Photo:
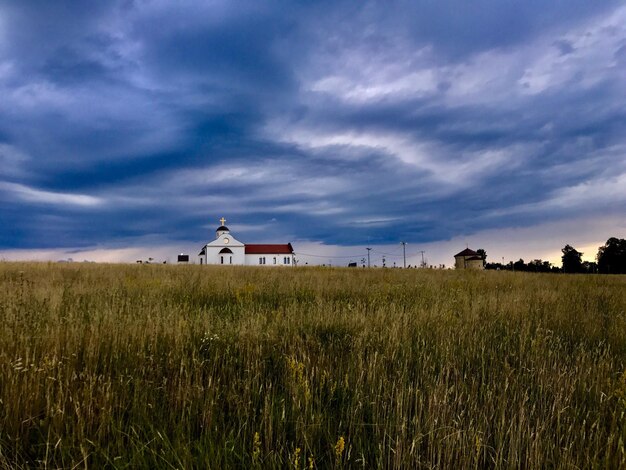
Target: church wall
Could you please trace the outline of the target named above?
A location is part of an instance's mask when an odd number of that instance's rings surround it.
[[[286,254],[245,254],[245,264],[252,266],[283,266],[288,267],[293,266],[294,260],[292,255]],[[259,264],[259,258],[265,258],[265,264]],[[284,258],[289,258],[289,264],[284,264]],[[276,264],[274,264],[274,258],[276,258]]]
[[[219,251],[224,247],[213,247],[209,246],[207,250],[207,256],[206,260],[207,264],[211,264],[220,265],[221,263],[220,257],[224,255],[224,265],[228,265],[231,264],[229,259],[232,255],[232,265],[241,265],[245,264],[245,255],[244,246],[240,247],[232,246],[228,248],[234,253],[232,254],[219,254]]]

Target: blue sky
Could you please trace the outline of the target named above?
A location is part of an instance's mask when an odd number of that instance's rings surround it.
[[[626,6],[617,2],[562,1],[278,2],[123,1],[104,2],[46,1],[2,2],[0,11],[0,255],[9,259],[76,257],[112,261],[151,256],[167,258],[179,251],[193,252],[210,238],[222,215],[241,240],[253,242],[293,242],[297,250],[328,256],[359,256],[368,243],[396,256],[400,240],[409,242],[412,251],[428,248],[431,263],[450,263],[450,256],[466,246],[484,247],[492,259],[557,258],[565,242],[584,248],[589,259],[609,236],[626,237]]]

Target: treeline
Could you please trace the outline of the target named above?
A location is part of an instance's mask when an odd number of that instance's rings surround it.
[[[516,262],[511,261],[507,264],[499,263],[486,263],[484,269],[517,271],[532,272],[562,272],[561,268],[553,265],[548,261],[544,261],[538,258],[527,263],[521,258]]]
[[[626,239],[620,239],[612,237],[607,240],[606,244],[599,247],[596,257],[596,261],[591,262],[582,260],[583,253],[577,250],[569,244],[562,249],[562,263],[560,267],[553,265],[548,261],[536,259],[526,263],[522,258],[515,262],[511,261],[507,264],[501,263],[490,263],[486,262],[486,252],[483,250],[477,250],[483,258],[485,265],[485,269],[549,273],[547,272],[564,273],[586,273],[593,274],[597,273],[610,274],[626,274]]]

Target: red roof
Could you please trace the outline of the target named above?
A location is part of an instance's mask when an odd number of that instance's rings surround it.
[[[293,246],[289,243],[287,244],[245,244],[245,254],[293,254]]]
[[[477,256],[478,254],[478,253],[468,248],[467,248],[455,255],[454,256],[454,257],[465,256]]]

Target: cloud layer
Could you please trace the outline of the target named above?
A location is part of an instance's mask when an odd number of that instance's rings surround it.
[[[497,244],[497,233],[554,223],[559,226],[597,223],[611,232],[598,237],[625,236],[619,217],[626,209],[626,8],[618,2],[557,1],[553,2],[320,2],[290,5],[278,2],[169,2],[153,0],[94,3],[28,1],[0,5],[0,250],[99,247],[118,250],[146,242],[176,247],[183,242],[204,242],[222,214],[240,228],[240,238],[258,241],[295,241],[335,245],[396,244],[402,240],[421,245],[471,237],[477,233],[491,234],[481,245]]]

